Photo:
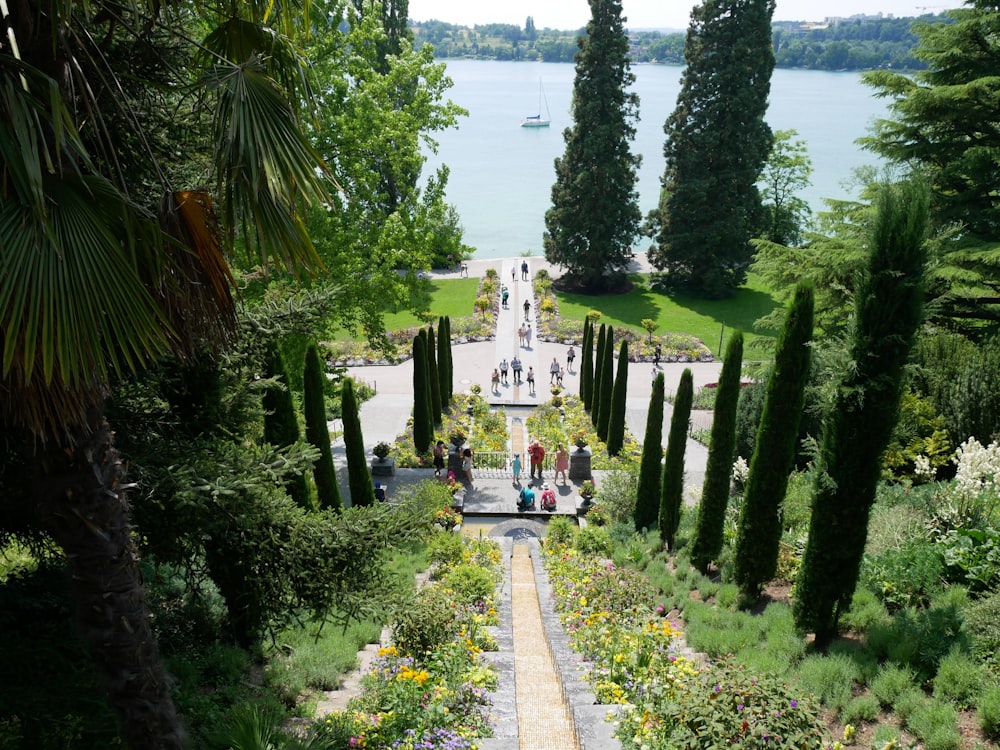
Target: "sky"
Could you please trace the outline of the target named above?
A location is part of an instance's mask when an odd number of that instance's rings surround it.
[[[576,29],[585,26],[590,17],[588,0],[501,0],[497,2],[485,2],[481,0],[409,0],[408,16],[416,22],[434,19],[450,23],[469,26],[488,23],[510,23],[523,27],[528,15],[533,17],[536,28]],[[774,20],[820,21],[829,16],[848,17],[855,14],[909,16],[940,12],[963,5],[962,0],[777,0]],[[682,30],[687,28],[691,9],[696,4],[695,0],[621,0],[627,28],[666,28]]]

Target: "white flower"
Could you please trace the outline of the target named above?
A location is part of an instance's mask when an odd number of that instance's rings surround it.
[[[933,478],[935,474],[935,470],[931,467],[930,459],[921,453],[914,458],[914,475],[930,478]]]
[[[747,461],[742,456],[738,456],[733,464],[732,473],[734,481],[741,484],[746,482],[749,472],[749,467]]]

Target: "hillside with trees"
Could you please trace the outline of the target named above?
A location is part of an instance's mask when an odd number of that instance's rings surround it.
[[[778,21],[771,24],[776,67],[835,71],[884,69],[901,70],[924,70],[927,63],[913,54],[918,39],[911,29],[913,22],[946,23],[945,15],[926,15],[902,18],[862,15],[819,22]],[[416,24],[411,21],[415,46],[433,45],[435,58],[561,62],[572,62],[577,49],[576,37],[586,33],[583,28],[575,30],[538,29],[529,15],[523,28],[513,24],[485,24],[469,27],[433,20]],[[668,30],[627,30],[630,46],[630,58],[633,63],[683,64],[684,32]]]

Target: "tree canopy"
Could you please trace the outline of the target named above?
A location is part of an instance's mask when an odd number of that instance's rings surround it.
[[[631,259],[632,244],[638,233],[641,218],[635,186],[640,158],[631,154],[629,146],[635,134],[635,124],[638,114],[638,96],[626,90],[635,81],[628,62],[629,43],[624,33],[620,0],[590,0],[592,17],[587,27],[587,37],[580,37],[572,104],[573,126],[563,132],[567,150],[555,162],[556,179],[552,189],[552,206],[546,211],[543,243],[547,260],[564,268],[566,280],[592,292],[615,287],[624,276],[624,270]]]
[[[762,225],[763,215],[757,180],[770,152],[773,138],[765,119],[774,58],[769,25],[774,8],[774,0],[707,0],[693,9],[685,47],[686,66],[676,107],[664,126],[667,137],[664,147],[666,160],[660,204],[649,219],[657,243],[648,252],[651,263],[666,274],[666,284],[709,298],[729,296],[743,281],[752,256],[750,241]]]

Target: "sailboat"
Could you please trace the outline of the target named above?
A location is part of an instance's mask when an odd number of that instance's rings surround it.
[[[551,120],[546,97],[540,79],[539,86],[539,103],[538,114],[527,116],[520,122],[521,127],[534,128],[549,127]],[[541,114],[543,102],[545,109],[545,118],[543,119]]]

